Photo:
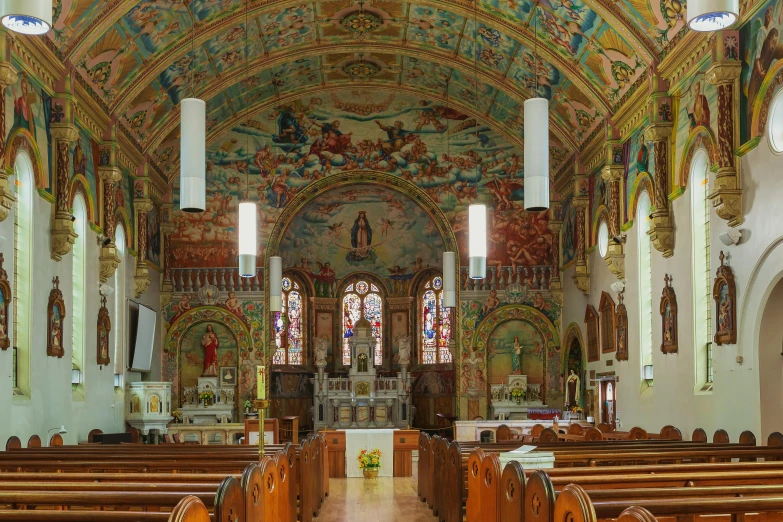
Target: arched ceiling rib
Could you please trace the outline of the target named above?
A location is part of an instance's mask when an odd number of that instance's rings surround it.
[[[274,60],[257,64],[248,72],[251,78],[264,73],[280,74],[285,70],[294,70],[294,78],[302,76],[302,72],[315,75],[311,81],[323,87],[336,81],[325,70],[332,68],[329,64],[319,63],[312,68],[308,62],[298,72],[297,61],[315,57],[331,58],[339,63],[342,56],[347,59],[360,50],[368,53],[367,60],[379,55],[392,59],[402,56],[409,58],[386,67],[393,72],[387,79],[378,82],[400,84],[427,81],[430,92],[445,100],[445,84],[449,80],[449,97],[451,101],[473,96],[472,71],[463,74],[464,64],[442,53],[427,51],[412,52],[408,49],[367,43],[347,45],[322,46],[318,51],[303,49],[277,56]],[[481,70],[477,70],[479,100],[465,100],[482,109],[481,114],[484,119],[496,119],[499,123],[513,128],[516,124],[496,117],[498,113],[493,114],[493,107],[498,101],[498,94],[503,93],[502,101],[513,103],[511,107],[499,106],[496,110],[506,113],[511,117],[521,116],[523,100],[531,96],[529,91],[520,91]],[[562,119],[556,112],[550,120],[551,130],[559,140],[574,150],[578,147],[571,128],[572,123]],[[199,95],[204,99],[212,100],[243,82],[244,78],[231,76],[208,85]],[[151,128],[152,133],[148,140],[149,148],[153,148],[178,125],[178,118],[170,117],[178,113],[175,107],[167,118],[156,120],[161,126]],[[241,106],[248,93],[242,90],[227,99],[228,104],[233,97]],[[278,98],[280,91],[288,93],[288,88],[275,89],[274,98]],[[133,121],[133,114],[127,114],[129,123]],[[410,63],[411,58],[416,60],[415,64]]]

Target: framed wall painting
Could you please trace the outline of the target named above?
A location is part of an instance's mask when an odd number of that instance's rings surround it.
[[[615,337],[615,317],[616,313],[614,301],[607,292],[602,292],[599,307],[601,334],[601,353],[612,353],[616,350]]]
[[[616,339],[616,353],[615,358],[619,361],[628,361],[628,318],[626,306],[624,304],[624,295],[621,291],[618,295],[619,302],[616,309],[615,321]]]
[[[713,287],[713,298],[715,302],[715,318],[716,324],[714,337],[714,341],[717,345],[730,344],[736,344],[737,334],[736,309],[736,292],[733,271],[729,266],[724,264],[725,254],[721,251],[719,257],[721,263],[717,271]]]
[[[662,320],[662,338],[661,351],[666,354],[678,352],[678,334],[677,311],[677,304],[675,291],[671,285],[672,278],[669,274],[665,274],[665,282],[660,303],[660,312]]]
[[[592,305],[587,305],[585,317],[585,322],[587,334],[587,348],[588,362],[592,362],[600,360],[599,343],[599,316],[595,309]]]
[[[47,356],[62,358],[64,356],[63,337],[63,326],[66,315],[66,310],[62,292],[59,289],[59,277],[55,277],[52,281],[53,287],[50,293],[47,312]]]
[[[0,252],[0,349],[5,350],[10,347],[10,339],[8,334],[9,330],[9,306],[12,301],[12,296],[11,289],[6,270],[2,267],[4,260],[4,256]]]
[[[110,344],[109,338],[111,329],[111,322],[109,312],[106,306],[106,297],[102,295],[101,302],[101,307],[99,310],[97,324],[97,364],[100,366],[110,364],[109,346]]]

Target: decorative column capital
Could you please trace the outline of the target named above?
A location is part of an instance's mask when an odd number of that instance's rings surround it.
[[[79,137],[79,130],[75,125],[68,123],[52,123],[50,127],[50,131],[53,138],[57,141],[63,141],[69,143],[77,141]]]
[[[724,61],[715,62],[709,67],[705,73],[705,77],[706,81],[713,85],[717,86],[729,83],[734,83],[740,76],[742,68],[742,63],[735,60],[722,60]]]
[[[2,61],[0,64],[0,86],[4,88],[14,84],[18,81],[18,74],[15,68],[11,62]]]
[[[116,183],[122,180],[122,172],[119,167],[109,166],[102,166],[98,168],[98,172],[100,179],[107,183]]]
[[[146,198],[142,199],[134,199],[134,207],[137,213],[141,214],[145,214],[149,212],[153,207],[153,202],[149,199]]]
[[[623,177],[625,173],[625,169],[623,165],[607,165],[602,168],[601,172],[601,176],[604,181],[611,182],[620,181]]]
[[[647,140],[656,142],[669,139],[673,131],[673,123],[667,122],[661,122],[659,123],[655,123],[647,126],[644,132],[645,137]]]

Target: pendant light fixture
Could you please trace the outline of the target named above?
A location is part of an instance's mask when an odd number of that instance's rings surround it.
[[[535,97],[524,101],[524,206],[526,211],[537,212],[547,210],[549,205],[549,101],[545,98],[538,97],[538,87],[539,59],[537,51],[537,28],[538,6],[534,13],[534,57]]]
[[[484,279],[486,275],[487,237],[487,210],[485,204],[471,204],[468,211],[469,229],[469,278],[474,279]],[[474,22],[473,26],[474,38],[473,50],[474,56],[474,89],[475,103],[478,104],[477,59],[478,50],[477,33],[477,2],[474,0]],[[476,162],[476,181],[480,180],[479,162]],[[476,120],[476,145],[478,149],[478,120]]]
[[[442,257],[443,267],[443,306],[446,308],[456,308],[456,256],[455,252],[448,251],[443,253]]]
[[[739,13],[739,0],[689,0],[687,6],[687,13],[688,25],[692,30],[702,32],[718,31],[730,27],[737,21]]]
[[[269,258],[269,304],[271,312],[282,312],[282,261],[281,257],[274,256]]]
[[[195,89],[193,75],[194,64],[196,59],[194,46],[195,34],[195,23],[194,21],[191,45],[191,52],[192,56],[190,84],[191,88],[191,97],[182,99],[180,103],[180,115],[181,119],[180,128],[180,210],[187,212],[196,213],[205,211],[206,195],[206,105],[204,101],[196,98],[194,93]]]
[[[52,0],[0,0],[0,15],[2,18],[2,24],[8,29],[15,32],[28,35],[42,35],[48,32],[52,26]]]
[[[257,246],[258,229],[257,224],[257,205],[249,200],[249,169],[250,161],[246,167],[246,187],[245,198],[239,205],[238,233],[239,237],[239,272],[241,277],[250,278],[256,276]],[[245,43],[246,65],[245,80],[249,69],[248,34],[249,30],[247,14],[250,7],[246,4],[245,33]],[[245,102],[246,148],[246,152],[250,154],[250,137],[247,125],[249,118],[249,107]]]

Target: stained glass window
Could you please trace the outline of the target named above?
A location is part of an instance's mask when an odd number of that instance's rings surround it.
[[[282,284],[283,291],[282,306],[282,311],[275,314],[273,325],[276,349],[273,355],[273,364],[283,365],[288,364],[303,364],[303,323],[302,312],[303,298],[298,283],[288,278],[284,278]]]
[[[377,286],[364,281],[360,281],[347,287],[346,288],[342,302],[343,330],[343,364],[347,366],[351,365],[349,340],[354,334],[353,329],[356,323],[362,316],[372,325],[372,334],[376,339],[376,344],[374,352],[374,365],[383,365],[382,337],[383,327],[383,301]]]
[[[451,310],[443,306],[443,282],[441,277],[434,277],[425,282],[420,302],[421,310],[421,364],[427,364],[448,363],[452,362],[452,355],[449,349],[449,343],[451,339]]]

